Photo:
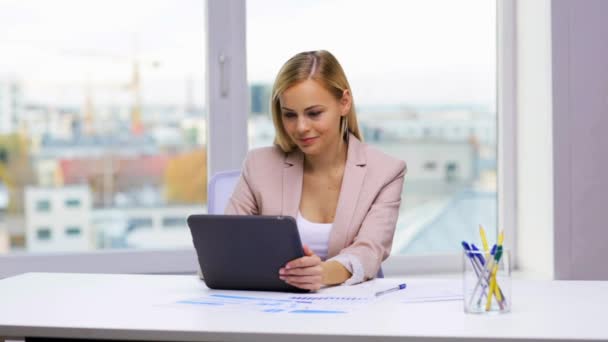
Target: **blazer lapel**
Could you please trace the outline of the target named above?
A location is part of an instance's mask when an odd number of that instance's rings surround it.
[[[286,216],[291,216],[296,218],[299,209],[299,205],[301,197],[303,177],[303,153],[298,150],[286,154],[284,164],[282,184],[282,194],[281,215]]]
[[[349,139],[349,144],[347,152],[347,157],[339,198],[333,225],[329,238],[328,247],[328,258],[335,256],[346,246],[348,233],[351,228],[351,223],[366,173],[366,158],[363,144],[357,138],[350,134]]]

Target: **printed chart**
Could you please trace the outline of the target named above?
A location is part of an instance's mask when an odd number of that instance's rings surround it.
[[[274,296],[230,294],[230,292],[215,292],[200,298],[179,301],[178,304],[184,304],[197,305],[224,310],[238,309],[239,310],[249,310],[261,312],[272,313],[309,314],[344,314],[352,311],[357,308],[370,302],[372,298],[354,296],[308,295],[293,295],[277,294]]]

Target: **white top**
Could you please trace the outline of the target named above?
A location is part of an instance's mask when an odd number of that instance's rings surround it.
[[[321,290],[314,296],[372,296],[375,291],[389,289],[397,283],[406,282],[407,289],[380,296],[369,304],[347,306],[351,312],[344,314],[317,314],[275,313],[252,309],[253,305],[230,310],[200,305],[175,304],[181,300],[201,298],[212,294],[228,292],[208,290],[204,283],[192,275],[149,275],[30,273],[0,280],[0,336],[42,336],[62,338],[181,341],[232,341],[277,342],[376,341],[380,342],[409,341],[437,341],[441,340],[510,342],[521,341],[608,340],[605,309],[608,302],[608,281],[512,281],[512,312],[498,315],[476,315],[463,313],[463,301],[407,303],[401,301],[406,292],[435,279],[379,279],[355,286],[337,286]],[[269,293],[238,291],[228,291],[232,295],[251,296],[294,296],[288,293]],[[445,283],[460,288],[461,279]]]
[[[333,225],[333,223],[318,223],[312,222],[303,217],[303,216],[299,210],[296,219],[298,229],[301,241],[303,245],[307,245],[311,250],[323,260],[326,260],[328,248],[329,235]]]
[[[329,236],[333,225],[333,223],[318,223],[312,222],[303,217],[303,216],[299,210],[296,219],[297,224],[302,244],[306,244],[311,250],[323,260],[327,258]],[[361,263],[357,256],[349,254],[342,254],[329,259],[331,260],[339,262],[351,273],[351,277],[343,283],[347,285],[357,284],[364,280],[364,271]]]

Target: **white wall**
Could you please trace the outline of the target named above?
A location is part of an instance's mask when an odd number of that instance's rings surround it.
[[[607,176],[608,162],[608,68],[608,0],[554,0],[552,4],[553,83],[554,159],[555,215],[555,277],[559,279],[608,279],[608,264],[605,260],[605,252],[608,242],[608,221],[606,215],[608,207],[608,180]]]
[[[527,275],[539,278],[608,280],[608,264],[604,260],[604,250],[608,240],[608,224],[605,215],[608,192],[606,173],[608,166],[608,70],[608,0],[547,0],[527,1],[519,0],[517,4],[517,110],[518,149],[517,186],[518,265]]]
[[[553,278],[553,199],[552,145],[551,60],[551,35],[550,0],[536,0],[532,1],[516,1],[516,62],[517,164],[517,245],[518,253],[516,263],[520,269],[534,277],[545,278]]]

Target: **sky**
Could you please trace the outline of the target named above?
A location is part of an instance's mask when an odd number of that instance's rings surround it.
[[[81,102],[81,95],[85,84],[89,84],[97,101],[129,101],[128,93],[122,90],[130,82],[134,55],[141,59],[141,74],[144,102],[185,103],[186,86],[191,78],[195,84],[195,102],[202,104],[205,57],[205,2],[192,0],[51,0],[0,0],[0,75],[18,77],[26,82],[29,97],[50,102]]]
[[[378,0],[372,1],[350,0],[248,0],[247,5],[247,38],[248,78],[250,82],[271,83],[282,64],[295,53],[306,50],[327,49],[338,58],[347,73],[357,104],[446,103],[472,103],[493,104],[495,91],[495,2],[490,0]],[[83,89],[88,84],[98,102],[129,101],[129,93],[122,91],[129,81],[133,56],[137,55],[141,62],[144,103],[185,103],[187,83],[193,84],[195,103],[204,103],[205,53],[205,2],[197,0],[0,0],[0,78],[15,77],[25,81],[28,98],[41,101],[81,103]]]
[[[372,104],[382,102],[394,103],[407,102],[417,103],[456,102],[468,103],[494,101],[495,83],[496,35],[495,0],[378,0],[370,1],[336,0],[323,0],[307,1],[307,7],[297,6],[302,2],[295,0],[282,1],[256,0],[248,2],[247,40],[249,80],[271,81],[282,64],[296,53],[308,50],[326,49],[333,53],[341,63],[351,84],[356,102]]]

